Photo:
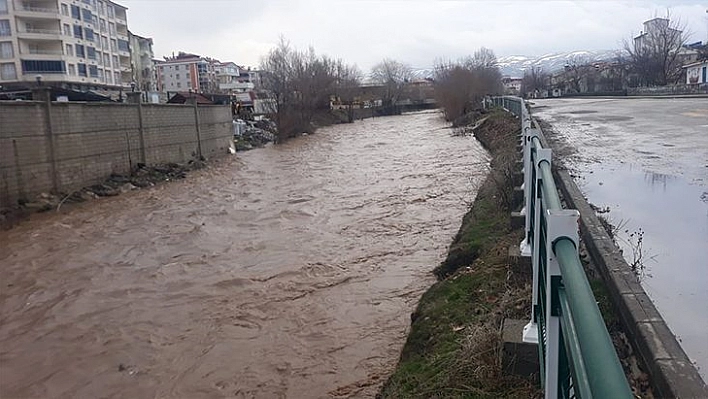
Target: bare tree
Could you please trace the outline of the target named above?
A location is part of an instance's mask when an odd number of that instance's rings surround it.
[[[434,72],[435,96],[447,120],[452,121],[454,126],[465,122],[461,118],[480,107],[481,100],[485,95],[496,94],[502,92],[501,75],[493,51],[483,47],[475,52],[473,56],[455,62],[445,61],[437,61]]]
[[[671,21],[671,13],[667,11],[665,18],[655,18],[644,23],[645,31],[630,41],[625,40],[624,48],[632,73],[636,74],[639,85],[660,86],[677,83],[682,75],[681,63],[679,59],[679,52],[686,41],[688,33],[684,33],[687,25],[679,20]]]
[[[533,66],[529,69],[524,71],[524,75],[522,79],[521,87],[521,91],[525,96],[533,92],[535,96],[541,91],[547,88],[547,83],[549,79],[550,75],[544,71],[542,67]]]
[[[373,82],[377,83],[383,87],[382,99],[384,106],[394,106],[400,95],[404,85],[412,79],[413,75],[411,67],[404,63],[387,58],[373,67],[370,76]]]
[[[271,112],[277,124],[279,138],[283,139],[304,132],[313,132],[312,120],[317,112],[329,112],[330,98],[336,91],[338,86],[346,79],[352,85],[355,68],[347,65],[342,60],[338,60],[325,56],[317,56],[314,49],[310,48],[306,51],[299,51],[291,47],[288,41],[281,37],[280,42],[261,60],[261,68],[263,72],[262,83],[264,89],[270,98],[272,107]]]

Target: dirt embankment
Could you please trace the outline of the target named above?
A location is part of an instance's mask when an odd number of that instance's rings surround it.
[[[510,229],[510,211],[518,205],[513,203],[514,174],[516,170],[518,121],[506,113],[494,112],[479,118],[489,118],[474,131],[475,137],[493,154],[489,172],[449,249],[448,256],[434,271],[439,281],[424,294],[412,316],[411,330],[396,369],[380,391],[380,398],[435,398],[499,397],[530,398],[543,396],[537,375],[526,378],[505,374],[501,362],[502,340],[501,327],[503,318],[524,319],[530,318],[531,298],[531,270],[522,271],[510,264],[507,249],[523,239],[523,229]],[[579,256],[589,274],[589,281],[634,394],[638,397],[653,398],[646,374],[640,368],[623,332],[603,281],[592,275],[593,266],[583,246]]]
[[[519,122],[505,113],[495,112],[488,115],[488,120],[474,132],[477,138],[493,155],[488,176],[480,188],[473,205],[463,220],[461,228],[450,247],[448,257],[434,271],[439,280],[422,297],[416,310],[412,315],[412,327],[397,367],[380,392],[381,398],[478,397],[538,397],[541,393],[533,380],[504,374],[500,354],[502,349],[501,324],[504,317],[522,319],[530,317],[531,288],[529,276],[519,275],[509,263],[508,247],[521,241],[522,231],[510,229],[511,193],[513,189],[512,173],[514,166]]]

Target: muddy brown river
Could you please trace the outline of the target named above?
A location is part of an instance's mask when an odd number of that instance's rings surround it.
[[[37,216],[0,235],[0,398],[281,398],[372,397],[396,365],[418,297],[435,281],[429,271],[441,261],[486,170],[489,157],[473,137],[453,136],[435,111],[335,125],[284,144],[238,154],[178,181]]]

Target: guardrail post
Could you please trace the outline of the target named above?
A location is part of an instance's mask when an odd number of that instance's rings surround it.
[[[562,283],[560,267],[557,258],[554,253],[553,246],[559,238],[569,238],[575,245],[577,257],[578,239],[578,224],[579,214],[578,210],[554,209],[549,209],[545,211],[547,227],[546,248],[546,263],[547,267],[546,278],[546,329],[546,355],[545,364],[546,368],[545,398],[556,398],[563,395],[559,392],[560,387],[559,376],[559,368],[563,365],[567,370],[568,364],[561,364],[568,361],[564,358],[560,358],[561,335],[560,326],[560,305],[558,295],[558,291]]]
[[[539,131],[535,129],[530,129],[530,121],[526,122],[522,121],[523,151],[523,165],[524,181],[522,185],[524,196],[524,204],[520,212],[525,218],[525,236],[519,247],[521,256],[531,256],[532,243],[530,241],[531,217],[533,217],[530,212],[532,197],[531,190],[533,182],[531,181],[532,177],[531,168],[533,167],[531,163],[531,151],[533,143],[533,138],[539,136]]]
[[[540,229],[542,207],[540,186],[541,182],[541,175],[537,168],[540,162],[550,162],[552,154],[551,149],[535,148],[533,139],[529,143],[529,150],[536,153],[530,155],[529,169],[529,208],[527,213],[529,213],[530,227],[527,231],[531,235],[532,267],[532,299],[531,320],[523,329],[522,341],[530,343],[539,343],[539,329],[538,325],[541,320],[539,301],[539,272],[542,260],[541,241],[541,227]]]

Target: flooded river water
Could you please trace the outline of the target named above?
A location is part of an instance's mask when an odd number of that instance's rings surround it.
[[[38,215],[0,236],[0,398],[186,398],[371,397],[395,366],[418,298],[433,281],[430,272],[441,260],[486,169],[489,157],[473,137],[453,137],[436,112],[424,112],[395,117],[379,118],[320,129],[315,135],[295,139],[285,144],[239,154],[183,180],[77,206],[65,212]]]
[[[628,263],[638,262],[643,268],[641,283],[692,361],[697,365],[704,380],[708,378],[708,98],[665,98],[621,99],[578,98],[538,100],[532,114],[551,123],[556,136],[575,150],[565,161],[576,176],[580,187],[590,202],[608,211],[604,216],[617,227],[618,242]]]

